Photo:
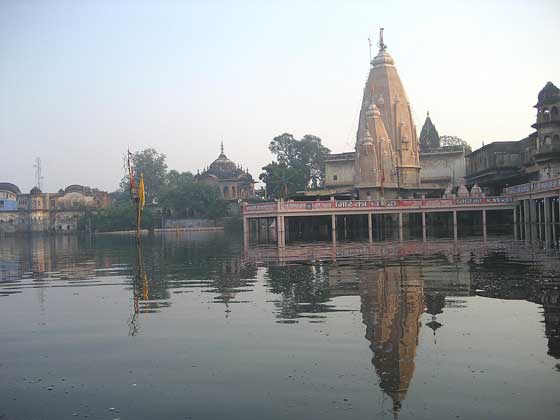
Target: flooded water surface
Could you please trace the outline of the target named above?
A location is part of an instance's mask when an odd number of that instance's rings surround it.
[[[223,234],[175,234],[145,238],[139,250],[133,238],[127,236],[14,238],[0,238],[0,419],[343,419],[529,419],[556,419],[560,410],[560,256],[554,251],[540,250],[522,242],[501,239],[421,242],[414,241],[375,243],[351,242],[290,245],[280,250],[272,246],[244,247],[241,239]]]

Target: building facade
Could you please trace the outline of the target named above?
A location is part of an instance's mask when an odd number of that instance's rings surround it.
[[[471,185],[477,183],[489,193],[498,194],[506,187],[560,176],[560,90],[552,82],[548,82],[539,93],[537,104],[534,106],[537,110],[536,122],[531,126],[536,130],[520,141],[509,141],[493,142],[474,151],[467,156],[467,183]]]
[[[4,211],[15,210],[17,209],[17,196],[21,193],[19,189],[16,185],[10,183],[0,182],[0,211]]]
[[[106,192],[79,185],[72,185],[55,193],[44,193],[37,187],[32,188],[29,193],[21,193],[18,187],[10,183],[0,183],[0,197],[4,197],[4,204],[0,209],[0,232],[6,233],[31,232],[69,232],[78,230],[78,221],[87,210],[96,210],[109,207],[111,202],[109,194]]]
[[[447,188],[457,186],[460,180],[466,176],[466,157],[469,149],[465,144],[447,145],[442,146],[439,134],[428,113],[420,134],[420,155],[421,177],[421,186],[426,189],[432,189],[438,193]]]
[[[236,201],[255,197],[254,182],[253,178],[248,171],[237,165],[229,159],[224,153],[223,142],[221,145],[221,152],[217,159],[212,162],[202,173],[198,173],[195,177],[196,181],[214,185],[218,187],[223,198],[229,201]]]

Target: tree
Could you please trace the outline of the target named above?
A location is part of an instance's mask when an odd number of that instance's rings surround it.
[[[165,183],[160,196],[159,204],[163,207],[171,210],[177,214],[183,213],[188,216],[193,215],[203,216],[214,219],[225,216],[227,212],[227,202],[222,199],[220,192],[217,186],[195,181],[191,173],[187,172],[180,173],[176,171],[172,170],[167,175]]]
[[[129,200],[128,202],[121,205],[115,205],[107,209],[100,209],[94,212],[88,211],[84,212],[78,223],[78,229],[83,230],[90,228],[94,231],[107,231],[134,230],[136,227],[136,209]],[[142,218],[142,229],[151,229],[155,227],[156,222],[152,209],[146,208],[143,213]]]
[[[157,152],[154,148],[149,148],[139,152],[135,152],[132,157],[132,164],[136,174],[144,173],[144,180],[146,199],[146,203],[151,204],[159,195],[166,179],[167,165],[165,162],[166,156]],[[128,191],[128,183],[129,185],[128,175],[125,175],[121,181],[120,186],[123,191]]]
[[[259,179],[265,183],[266,187],[266,194],[268,198],[285,198],[289,195],[306,188],[306,182],[304,177],[299,169],[293,167],[289,167],[284,163],[273,162],[262,168],[264,172],[260,174]]]
[[[467,152],[471,152],[472,150],[470,146],[467,142],[456,136],[444,135],[443,134],[440,138],[441,146],[464,146]]]
[[[323,185],[325,177],[325,168],[324,157],[331,151],[323,146],[320,138],[313,135],[306,135],[300,140],[295,139],[291,134],[285,133],[274,138],[269,145],[269,150],[276,155],[277,162],[273,162],[263,168],[264,172],[258,177],[267,184],[267,193],[269,197],[282,197],[286,195],[286,189],[289,195],[307,188],[318,188]]]

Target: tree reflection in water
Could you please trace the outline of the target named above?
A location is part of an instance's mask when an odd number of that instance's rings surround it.
[[[335,301],[338,296],[359,296],[361,315],[372,356],[371,361],[383,392],[392,399],[394,412],[398,413],[413,378],[423,311],[432,316],[426,323],[434,337],[443,326],[440,315],[448,308],[461,308],[461,296],[478,295],[489,298],[526,300],[542,306],[544,329],[550,356],[560,359],[560,298],[558,274],[560,266],[557,256],[535,251],[518,243],[496,242],[451,244],[447,242],[426,244],[416,243],[370,245],[361,243],[333,247],[326,244],[287,248],[281,253],[274,247],[244,250],[241,241],[223,236],[186,237],[165,235],[144,240],[142,248],[133,246],[133,238],[117,237],[82,240],[76,237],[4,239],[0,245],[0,295],[6,296],[31,288],[39,290],[41,308],[47,305],[46,292],[52,285],[84,286],[122,283],[126,290],[132,290],[132,313],[128,320],[129,334],[133,336],[140,334],[140,318],[170,307],[173,293],[184,293],[196,289],[210,297],[212,302],[225,305],[225,317],[229,316],[234,303],[248,302],[244,294],[253,290],[261,267],[268,291],[277,296],[273,301],[276,320],[282,323],[296,323],[303,319],[309,322],[327,322],[328,313],[348,310]]]
[[[424,256],[415,254],[390,258],[380,257],[380,250],[374,250],[368,259],[361,251],[355,260],[348,251],[319,251],[321,256],[337,255],[344,258],[319,260],[311,263],[297,261],[297,252],[292,250],[292,261],[284,257],[276,264],[269,261],[267,275],[271,292],[281,296],[275,303],[280,322],[294,323],[303,318],[326,319],[326,313],[340,311],[333,299],[338,296],[360,296],[362,318],[366,328],[365,336],[373,353],[372,363],[379,379],[379,386],[393,401],[393,414],[397,416],[408,391],[415,369],[415,358],[421,326],[421,315],[425,312],[432,317],[426,324],[432,331],[436,341],[436,331],[444,326],[436,317],[443,312],[445,307],[460,308],[465,305],[459,297],[477,295],[503,299],[522,299],[543,305],[545,329],[550,356],[559,358],[560,295],[557,276],[560,265],[553,257],[535,263],[509,251],[492,251],[466,248],[461,252],[444,251]]]

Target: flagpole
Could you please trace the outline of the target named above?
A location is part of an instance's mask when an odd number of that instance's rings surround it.
[[[372,44],[371,41],[371,37],[369,33],[368,35],[369,52],[369,62],[370,64],[372,60],[371,51]]]
[[[136,202],[136,208],[137,212],[136,219],[136,238],[139,243],[140,240],[140,232],[141,220],[141,216],[140,199],[137,199]]]

